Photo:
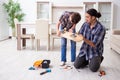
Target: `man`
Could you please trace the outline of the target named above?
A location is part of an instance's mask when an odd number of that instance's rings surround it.
[[[94,72],[96,72],[98,70],[103,59],[103,51],[104,47],[103,42],[105,34],[105,27],[103,27],[103,25],[96,19],[101,17],[101,14],[99,13],[94,9],[89,9],[86,13],[86,21],[82,26],[79,32],[80,36],[83,36],[83,41],[84,41],[80,49],[79,55],[77,57],[74,64],[75,68],[80,69],[78,68],[83,68],[87,65],[89,65],[90,70]]]
[[[57,24],[57,34],[59,37],[61,32],[65,27],[67,31],[75,33],[76,32],[75,27],[77,23],[81,20],[81,17],[79,13],[75,12],[71,12],[65,11],[61,16],[58,23]],[[61,64],[59,65],[64,66],[65,65],[67,60],[66,59],[66,53],[67,39],[62,37],[61,40]],[[75,61],[76,55],[76,42],[75,42],[71,40],[70,43],[71,41],[71,62],[73,63]]]

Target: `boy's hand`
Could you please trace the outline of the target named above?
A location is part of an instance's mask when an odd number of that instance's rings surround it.
[[[58,29],[57,34],[58,37],[59,35],[60,37],[61,33]]]

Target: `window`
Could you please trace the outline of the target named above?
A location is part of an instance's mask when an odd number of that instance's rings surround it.
[[[49,12],[49,2],[37,2],[37,19],[42,18],[44,18],[49,19],[49,15],[50,17]]]

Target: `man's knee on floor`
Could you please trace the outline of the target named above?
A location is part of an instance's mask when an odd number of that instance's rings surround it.
[[[97,72],[99,68],[99,66],[92,66],[88,68],[93,72]]]
[[[74,63],[74,67],[77,69],[81,68],[80,67],[75,61]]]
[[[100,67],[101,59],[99,57],[95,57],[91,59],[89,65],[90,70],[93,72],[97,72]]]
[[[74,66],[76,69],[83,68],[88,65],[88,64],[87,60],[86,62],[78,63],[74,63]]]
[[[75,61],[74,64],[74,66],[76,69],[83,68],[87,65],[88,65],[88,61],[86,61],[85,56],[80,57],[78,56]]]

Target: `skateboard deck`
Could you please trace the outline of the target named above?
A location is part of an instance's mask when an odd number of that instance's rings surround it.
[[[62,37],[75,41],[75,42],[79,42],[83,40],[83,37],[77,34],[78,33],[73,33],[66,31],[62,32],[61,33],[61,37]]]

